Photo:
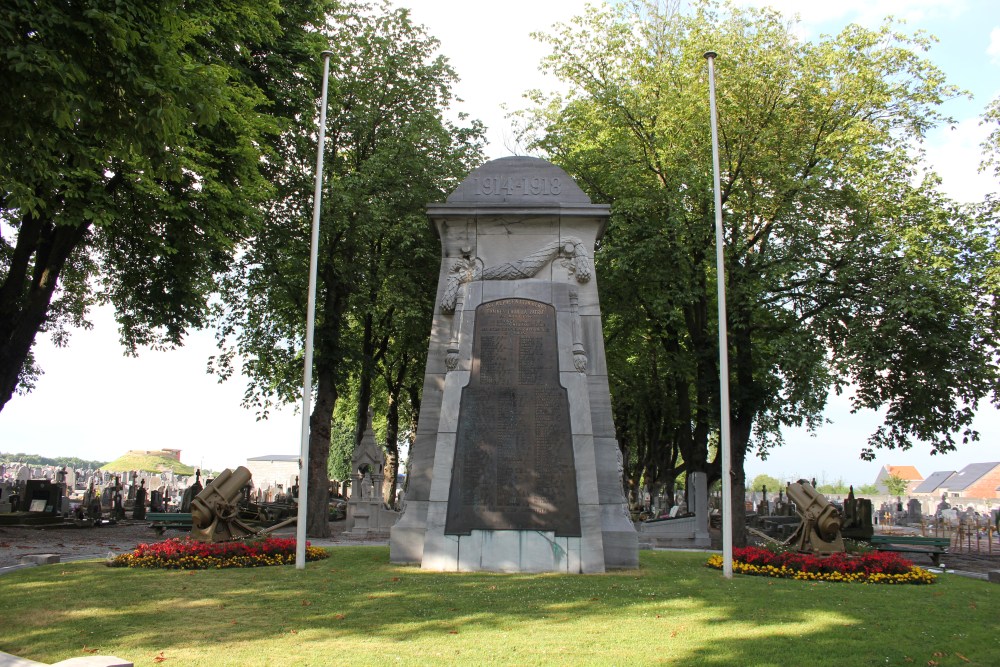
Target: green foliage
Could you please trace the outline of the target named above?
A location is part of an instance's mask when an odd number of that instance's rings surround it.
[[[4,453],[0,452],[0,462],[7,463],[19,463],[37,466],[57,466],[80,470],[97,469],[103,466],[106,462],[87,460],[80,459],[76,457],[45,457],[33,454],[17,453]]]
[[[463,127],[445,119],[457,75],[438,52],[438,42],[410,20],[408,12],[384,4],[344,3],[331,12],[320,33],[331,51],[330,91],[319,248],[314,355],[316,394],[310,432],[310,489],[323,488],[327,473],[342,470],[340,461],[329,464],[331,440],[344,423],[355,422],[358,436],[374,395],[385,396],[388,403],[408,402],[402,417],[414,418],[418,411],[406,388],[413,385],[418,399],[439,258],[439,246],[425,219],[425,204],[442,199],[481,158],[481,125],[475,122]],[[314,109],[311,101],[300,117],[311,120],[286,128],[271,173],[277,196],[262,213],[265,224],[244,250],[238,263],[223,277],[221,300],[216,315],[221,351],[210,367],[224,378],[238,365],[249,380],[244,403],[265,416],[273,405],[297,401],[302,388],[309,257],[315,150]],[[310,499],[310,536],[326,530],[326,502]],[[310,99],[317,90],[318,66],[299,81],[296,99]],[[336,458],[354,449],[338,440]],[[353,415],[340,404],[343,398],[355,409]],[[342,423],[334,425],[335,410]]]
[[[331,15],[324,34],[335,54],[332,60],[317,294],[316,349],[318,371],[331,374],[341,392],[359,361],[362,332],[357,327],[374,292],[379,315],[404,310],[401,322],[417,316],[421,325],[427,322],[427,266],[437,262],[438,249],[422,210],[426,203],[441,197],[478,158],[480,126],[457,128],[442,117],[450,102],[455,73],[441,56],[434,55],[439,43],[410,21],[406,11],[348,2]],[[226,309],[217,311],[222,352],[212,367],[223,376],[230,374],[238,353],[244,356],[242,370],[250,379],[245,402],[265,414],[274,403],[296,402],[300,391],[311,208],[315,151],[313,124],[304,122],[285,133],[273,178],[278,191],[277,202],[264,212],[266,224],[222,286]]]
[[[139,346],[177,346],[189,328],[205,326],[216,274],[227,269],[241,243],[256,234],[260,217],[256,208],[272,194],[265,171],[275,133],[290,121],[278,91],[291,84],[314,39],[309,22],[322,16],[317,2],[253,0],[235,5],[97,0],[86,3],[44,3],[10,0],[0,12],[0,88],[0,108],[0,220],[4,226],[0,252],[0,409],[16,389],[29,390],[38,373],[30,351],[37,332],[48,331],[63,345],[71,327],[87,326],[86,312],[96,301],[114,304],[124,348],[133,354]],[[299,49],[292,69],[271,55],[276,47]]]
[[[793,551],[793,547],[780,542],[770,541],[762,541],[762,543],[756,546],[774,554],[781,554]]]
[[[887,489],[889,494],[893,496],[902,496],[906,491],[909,482],[905,479],[895,474],[891,474],[882,481]]]
[[[748,486],[749,490],[760,492],[765,485],[769,493],[777,493],[779,489],[784,489],[785,485],[776,478],[766,474],[762,473],[755,476]]]
[[[855,492],[857,496],[871,496],[880,495],[880,492],[875,484],[865,484],[855,488]]]
[[[850,486],[841,479],[838,478],[835,482],[822,484],[820,484],[816,490],[823,494],[829,494],[844,495],[849,494]]]
[[[886,409],[885,422],[870,438],[862,458],[872,458],[875,448],[908,448],[920,440],[943,452],[977,436],[971,424],[976,404],[998,390],[997,329],[992,297],[996,286],[995,250],[986,222],[944,198],[933,174],[914,184],[922,166],[916,149],[929,128],[950,121],[939,110],[942,102],[961,93],[921,53],[933,45],[930,36],[902,34],[890,20],[875,31],[852,25],[837,35],[804,42],[777,12],[702,1],[679,13],[672,3],[636,2],[587,12],[540,38],[552,49],[543,66],[567,85],[564,95],[532,94],[533,108],[522,114],[527,143],[567,169],[596,201],[612,204],[613,214],[598,255],[614,410],[620,438],[638,468],[629,475],[654,478],[700,469],[719,475],[719,463],[710,442],[719,420],[712,184],[706,48],[717,50],[718,106],[729,336],[734,482],[741,487],[744,455],[780,445],[783,427],[818,427],[828,392],[855,387],[854,409]]]
[[[334,419],[331,432],[330,454],[328,464],[328,474],[331,479],[342,481],[351,479],[351,461],[355,446],[354,430],[353,426]]]
[[[867,542],[850,539],[844,539],[843,541],[846,552],[850,554],[866,554],[877,550]]]

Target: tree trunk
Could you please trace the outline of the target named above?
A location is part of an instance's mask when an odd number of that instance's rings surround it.
[[[391,373],[388,368],[385,376],[388,395],[387,423],[385,445],[387,456],[387,464],[385,490],[385,497],[388,504],[394,508],[399,468],[399,448],[398,444],[399,428],[399,400],[404,388],[405,379],[409,366],[409,357],[404,353],[401,357],[395,373]]]
[[[318,387],[314,409],[310,417],[309,452],[309,468],[307,520],[306,532],[309,537],[324,538],[330,536],[329,521],[329,489],[328,462],[330,450],[332,420],[338,394],[332,372],[318,372]]]
[[[417,431],[422,398],[421,394],[422,386],[415,382],[405,387],[409,398],[412,416],[408,438],[407,460],[405,469],[404,494],[408,488],[410,476],[410,469],[409,464],[412,458],[412,453]]]
[[[342,358],[340,348],[341,324],[346,301],[346,296],[331,267],[327,265],[322,268],[320,276],[325,287],[325,297],[322,301],[322,320],[315,333],[315,373],[317,389],[315,406],[310,417],[309,452],[309,482],[306,532],[308,536],[320,538],[329,536],[329,477],[328,468],[331,443],[333,415],[338,398],[337,384],[339,364]]]
[[[395,507],[395,500],[399,467],[398,435],[399,419],[398,401],[400,390],[398,385],[390,389],[385,442],[386,456],[386,466],[384,482],[384,497],[387,504],[391,507]]]
[[[82,241],[89,228],[89,223],[73,226],[55,224],[51,221],[26,216],[22,223],[6,277],[0,289],[0,412],[17,389],[22,370],[32,348],[36,335],[46,321],[59,276],[71,254]]]
[[[361,359],[361,367],[358,379],[358,393],[354,444],[356,448],[360,443],[367,425],[367,418],[372,396],[372,384],[375,367],[374,353],[375,347],[372,316],[366,313],[364,320]]]
[[[753,328],[752,308],[746,306],[737,290],[738,274],[750,272],[745,267],[737,264],[730,269],[728,291],[735,296],[731,310],[734,314],[732,327],[733,377],[735,381],[732,394],[731,404],[733,408],[731,419],[731,477],[733,524],[733,544],[738,547],[746,546],[745,469],[745,460],[752,433],[753,423],[764,402],[761,390],[754,377],[752,332]]]
[[[733,543],[734,547],[745,547],[746,543],[745,468],[745,461],[750,432],[749,425],[741,424],[734,424],[732,429],[730,466],[731,502],[732,515]]]

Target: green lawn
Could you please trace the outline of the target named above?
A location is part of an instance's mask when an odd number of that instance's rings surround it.
[[[705,554],[641,552],[641,570],[596,576],[425,573],[417,568],[389,565],[387,547],[341,547],[327,560],[308,564],[304,572],[291,566],[191,572],[108,568],[96,561],[25,569],[0,577],[0,650],[49,663],[84,654],[93,649],[134,661],[136,665],[369,665],[390,664],[643,665],[647,664],[801,666],[898,665],[1000,665],[1000,586],[945,574],[932,586],[887,586],[800,582],[741,576],[727,582],[718,571],[704,568]]]

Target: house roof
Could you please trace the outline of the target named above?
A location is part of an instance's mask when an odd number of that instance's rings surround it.
[[[920,480],[924,479],[923,477],[914,466],[895,466],[887,465],[885,467],[888,474],[897,476],[908,481]]]
[[[245,459],[248,461],[260,461],[283,462],[296,462],[300,459],[298,455],[263,455],[265,456],[254,457]]]
[[[974,463],[968,465],[952,477],[943,486],[949,490],[956,491],[960,491],[969,487],[995,468],[1000,465],[1000,462],[985,462],[981,463]]]
[[[925,479],[914,489],[913,493],[933,493],[939,488],[951,477],[956,474],[955,471],[938,471],[933,473]]]

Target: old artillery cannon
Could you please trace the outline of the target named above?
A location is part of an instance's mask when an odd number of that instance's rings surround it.
[[[803,479],[798,482],[788,484],[786,491],[788,497],[795,505],[796,510],[802,520],[798,527],[784,544],[793,546],[800,552],[824,555],[844,552],[845,548],[841,534],[842,518],[837,508],[833,505],[809,483]]]
[[[226,469],[200,492],[191,502],[191,536],[196,540],[206,542],[222,542],[246,537],[259,532],[239,519],[237,503],[241,495],[241,491],[249,482],[252,476],[246,467],[240,466],[234,471]]]

